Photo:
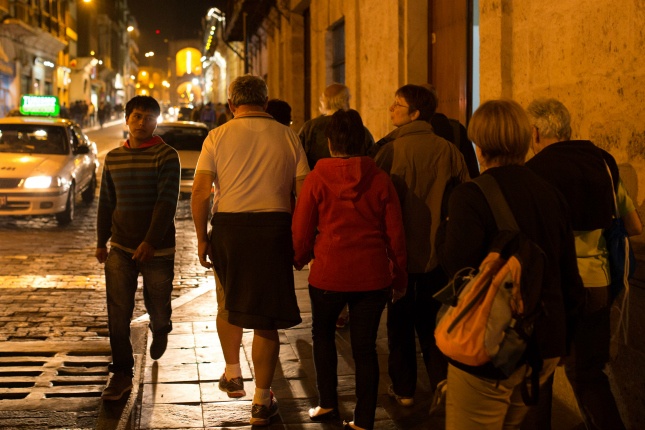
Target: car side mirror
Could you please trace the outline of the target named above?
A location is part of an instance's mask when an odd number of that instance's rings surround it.
[[[80,155],[89,154],[90,152],[90,147],[86,145],[79,145],[74,152],[76,155]]]

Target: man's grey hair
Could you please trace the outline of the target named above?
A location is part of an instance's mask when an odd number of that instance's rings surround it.
[[[527,112],[534,126],[537,128],[540,135],[549,138],[556,138],[559,140],[569,140],[571,136],[570,114],[567,108],[559,100],[552,98],[540,98],[531,102],[527,108]]]
[[[265,81],[261,77],[250,75],[244,75],[233,80],[229,87],[229,98],[234,106],[251,105],[264,106],[268,99],[268,89]]]

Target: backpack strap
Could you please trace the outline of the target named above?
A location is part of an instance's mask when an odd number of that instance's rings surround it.
[[[506,230],[517,232],[520,231],[515,218],[510,209],[496,179],[491,174],[484,174],[472,180],[474,183],[479,186],[483,193],[494,216],[499,231]],[[526,405],[537,405],[539,394],[539,375],[542,368],[543,361],[539,354],[535,343],[528,341],[526,356],[527,363],[531,368],[531,373],[530,378],[524,378],[520,387],[523,400]],[[527,379],[530,379],[530,390]]]
[[[494,216],[499,231],[500,230],[519,231],[519,228],[515,219],[502,192],[496,179],[491,174],[483,174],[473,180],[474,183],[479,186],[483,193]]]

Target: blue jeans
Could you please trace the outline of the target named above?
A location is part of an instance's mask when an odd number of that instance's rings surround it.
[[[143,289],[144,303],[147,311],[150,316],[150,328],[154,335],[168,333],[172,330],[171,313],[171,294],[173,289],[174,267],[174,255],[155,257],[147,263],[138,263],[132,259],[132,254],[118,248],[111,247],[105,266],[109,334],[112,353],[112,362],[109,367],[110,372],[118,371],[132,374],[134,363],[133,351],[130,339],[130,325],[135,305],[135,294],[137,289],[139,273],[143,278]]]
[[[309,285],[309,292],[312,308],[312,331],[314,362],[321,408],[338,408],[337,389],[337,353],[335,341],[336,331],[336,320],[343,307],[348,303],[351,320],[349,324],[353,359],[355,363],[356,395],[357,400],[354,415],[354,421],[357,426],[367,429],[373,429],[375,411],[377,403],[379,376],[379,367],[376,349],[376,339],[382,313],[389,296],[389,289],[361,292],[339,292],[322,290]]]
[[[442,268],[438,267],[431,272],[418,274],[410,273],[408,277],[408,285],[406,295],[394,304],[388,303],[387,327],[389,352],[388,363],[388,372],[393,384],[394,392],[400,396],[413,397],[415,393],[417,381],[417,364],[415,330],[419,342],[423,360],[429,377],[431,389],[435,390],[438,383],[447,378],[447,362],[445,357],[437,347],[434,332],[436,324],[436,316],[442,304],[431,296],[449,282]]]

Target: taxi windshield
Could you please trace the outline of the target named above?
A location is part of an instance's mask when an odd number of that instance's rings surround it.
[[[7,153],[51,154],[61,155],[69,153],[68,144],[65,134],[65,130],[61,127],[46,126],[33,124],[0,124],[0,153]]]
[[[192,151],[201,151],[202,145],[208,134],[208,129],[195,127],[168,127],[158,126],[155,132],[158,135],[169,145],[177,150]]]

